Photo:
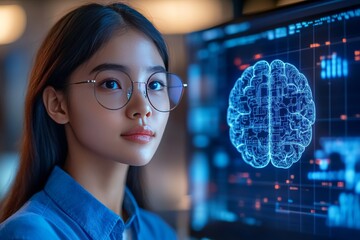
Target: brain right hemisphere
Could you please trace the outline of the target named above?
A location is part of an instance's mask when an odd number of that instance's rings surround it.
[[[282,168],[289,168],[291,165],[299,160],[303,152],[310,142],[312,137],[312,126],[315,121],[315,106],[312,97],[312,93],[305,76],[298,71],[295,66],[285,63],[280,60],[275,60],[270,63],[262,60],[247,68],[236,82],[230,93],[227,117],[227,121],[230,128],[230,139],[232,143],[241,154],[245,162],[256,168],[262,168],[266,166],[271,162],[275,167]]]

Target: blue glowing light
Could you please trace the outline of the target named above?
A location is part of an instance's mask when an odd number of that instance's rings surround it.
[[[354,186],[356,180],[354,179],[355,166],[360,159],[360,137],[346,137],[342,138],[321,138],[319,143],[323,146],[323,151],[328,155],[333,154],[331,153],[336,153],[340,154],[341,158],[344,163],[346,167],[345,172],[346,187],[350,189]]]
[[[328,60],[326,62],[326,70],[327,74],[326,75],[329,80],[331,77],[331,62],[332,61]]]
[[[197,230],[202,229],[206,225],[208,218],[208,208],[206,205],[206,201],[207,191],[206,191],[209,178],[209,161],[206,154],[199,152],[194,154],[192,162],[190,166],[190,179],[193,185],[192,190],[193,216],[192,227]]]
[[[343,60],[343,74],[344,76],[348,76],[348,64],[347,60]]]
[[[334,53],[330,56],[326,60],[324,56],[321,57],[323,58],[320,63],[321,69],[320,75],[321,73],[321,79],[331,79],[344,77],[348,76],[348,63],[346,59],[342,59],[341,57],[338,57],[336,53]]]
[[[280,38],[288,36],[287,35],[287,29],[284,27],[280,27],[282,28],[276,28],[275,30],[275,34],[276,38]]]
[[[359,195],[354,194],[350,193],[341,193],[339,199],[339,205],[333,205],[329,206],[328,215],[328,225],[335,227],[343,227],[356,229],[360,229],[360,200]]]
[[[308,179],[312,180],[329,181],[344,181],[347,192],[342,192],[339,196],[338,200],[334,203],[329,205],[327,219],[327,224],[332,227],[344,227],[354,229],[360,229],[360,200],[359,196],[360,190],[360,174],[356,172],[355,168],[360,159],[360,137],[345,137],[341,138],[321,138],[320,143],[323,149],[318,151],[317,156],[324,157],[329,156],[334,153],[339,153],[341,160],[344,164],[344,168],[336,171],[322,172],[308,172]]]
[[[207,135],[203,134],[198,134],[194,136],[193,141],[193,145],[199,148],[203,148],[208,146],[210,141]]]
[[[275,60],[269,64],[267,61],[261,60],[254,65],[247,68],[236,82],[230,93],[229,100],[229,105],[227,113],[227,122],[230,128],[230,140],[235,147],[241,154],[245,162],[256,168],[262,168],[266,166],[271,162],[276,168],[289,168],[291,165],[299,160],[303,152],[310,142],[312,137],[312,126],[315,121],[315,106],[307,79],[291,64],[282,62],[281,60]]]
[[[223,168],[227,167],[230,161],[230,158],[226,151],[222,150],[218,150],[214,155],[214,165],[219,168]]]
[[[239,23],[231,24],[225,27],[224,30],[227,35],[230,35],[246,31],[247,30],[250,28],[250,23],[248,22],[243,22]]]

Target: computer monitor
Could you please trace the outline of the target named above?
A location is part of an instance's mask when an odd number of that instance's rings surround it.
[[[189,47],[188,88],[189,99],[188,124],[189,189],[191,196],[191,234],[197,239],[360,239],[360,1],[308,1],[263,13],[245,16],[225,24],[187,35],[187,43]]]

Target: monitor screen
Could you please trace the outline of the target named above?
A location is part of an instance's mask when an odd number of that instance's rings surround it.
[[[220,239],[280,239],[284,238],[301,239],[344,239],[360,239],[360,3],[356,1],[310,1],[304,3],[250,16],[246,16],[222,25],[187,35],[189,51],[188,83],[189,87],[188,134],[189,188],[192,196],[191,213],[191,227],[192,235],[199,238]]]

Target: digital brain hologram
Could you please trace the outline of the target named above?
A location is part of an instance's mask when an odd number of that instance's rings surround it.
[[[255,168],[264,168],[271,162],[274,167],[287,169],[291,167],[293,163],[297,162],[301,157],[306,147],[310,144],[312,137],[312,126],[316,119],[315,106],[310,87],[306,78],[295,66],[277,59],[269,63],[264,60],[259,61],[255,64],[247,68],[236,82],[229,95],[229,104],[227,112],[227,122],[230,128],[230,140],[242,157],[245,162]]]

